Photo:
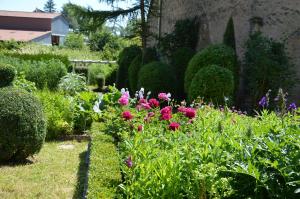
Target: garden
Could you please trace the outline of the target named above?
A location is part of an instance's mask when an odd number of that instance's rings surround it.
[[[83,35],[78,33],[72,33],[67,37],[65,46],[61,47],[11,41],[0,43],[0,198],[180,198],[203,199],[212,198],[295,199],[300,197],[300,113],[299,102],[291,101],[287,93],[295,86],[296,79],[293,74],[293,65],[289,59],[284,44],[267,37],[258,32],[250,35],[245,48],[244,60],[239,60],[232,36],[233,28],[229,23],[222,43],[209,45],[201,50],[197,49],[199,24],[195,18],[177,21],[173,33],[165,34],[155,46],[148,47],[142,42],[102,32],[89,38],[89,43],[85,43]],[[72,64],[73,59],[86,60],[115,60],[117,64],[91,64],[86,67],[77,67]],[[243,76],[241,72],[242,65],[247,75]],[[240,85],[244,86],[242,95]]]

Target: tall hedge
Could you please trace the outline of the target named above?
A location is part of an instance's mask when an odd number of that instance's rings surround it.
[[[43,145],[46,134],[46,124],[42,108],[38,100],[33,96],[24,90],[17,89],[10,87],[0,88],[0,157],[0,161],[18,160],[23,160],[29,156],[39,152]]]
[[[158,56],[155,49],[151,48],[148,48],[143,55],[142,53],[136,56],[130,65],[128,70],[129,84],[130,90],[133,92],[137,91],[139,89],[138,86],[138,74],[142,66],[151,62],[158,60]]]
[[[116,83],[117,88],[121,89],[122,88],[128,88],[129,84],[128,75],[128,69],[131,63],[136,56],[137,55],[141,53],[141,51],[140,47],[134,45],[126,48],[120,53],[118,61],[119,68],[118,69]]]
[[[215,45],[212,45],[207,48],[204,49],[197,53],[190,61],[187,68],[185,75],[184,88],[187,93],[188,91],[192,81],[197,72],[202,68],[210,65],[214,65],[214,64],[228,69],[231,71],[235,71],[235,54],[234,50],[227,46],[223,44],[219,44]]]
[[[207,101],[211,101],[217,104],[224,104],[224,97],[231,98],[233,93],[234,86],[234,82],[233,73],[229,70],[223,67],[215,65],[211,65],[203,68],[198,71],[194,77],[191,83],[188,94],[189,102],[199,97],[203,97]]]
[[[138,75],[139,77],[138,82],[138,86],[139,88],[143,87],[147,91],[151,91],[153,96],[157,96],[158,93],[163,92],[170,92],[174,95],[176,94],[177,84],[176,77],[174,72],[171,66],[168,65],[161,62],[155,61],[157,62],[152,62],[142,67]]]
[[[184,80],[185,72],[187,68],[189,62],[193,56],[195,54],[193,50],[189,48],[180,48],[174,52],[171,57],[171,66],[172,66],[177,78],[178,85],[178,89],[177,93],[179,98],[183,99],[185,97],[184,86]]]

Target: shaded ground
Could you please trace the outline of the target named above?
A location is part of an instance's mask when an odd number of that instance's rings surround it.
[[[81,198],[83,191],[85,175],[86,171],[85,156],[87,148],[87,142],[67,141],[63,142],[51,142],[45,144],[41,152],[25,164],[13,165],[0,165],[0,198],[11,199],[15,199],[40,198],[44,199],[63,198]]]

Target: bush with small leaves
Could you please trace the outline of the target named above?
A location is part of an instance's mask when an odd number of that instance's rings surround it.
[[[188,65],[187,69],[185,73],[185,77],[184,88],[187,93],[188,91],[192,81],[194,77],[201,68],[211,65],[215,64],[221,67],[227,68],[231,71],[235,71],[235,67],[236,59],[234,50],[227,46],[222,44],[216,44],[218,45],[213,45],[206,48],[197,53],[190,61]]]
[[[233,73],[229,70],[223,67],[215,65],[211,65],[203,68],[199,70],[192,80],[188,95],[190,102],[198,97],[203,97],[207,101],[211,101],[217,104],[224,104],[226,97],[230,98],[233,94],[234,84]]]
[[[3,87],[9,86],[13,81],[15,77],[16,73],[16,71],[14,67],[10,65],[6,64],[1,64],[0,62],[0,88]]]
[[[117,88],[124,88],[128,87],[129,83],[128,76],[128,69],[131,63],[136,56],[137,55],[141,53],[141,51],[140,47],[136,46],[129,46],[131,47],[124,48],[124,50],[120,53],[118,62],[119,68],[117,73],[117,77],[116,84]]]
[[[148,91],[151,91],[153,96],[157,96],[159,92],[169,92],[175,95],[177,86],[176,81],[177,83],[176,78],[174,72],[170,66],[161,62],[152,62],[142,67],[140,71],[138,76],[139,78],[138,84],[138,88],[143,88]]]
[[[29,156],[39,152],[43,145],[45,139],[46,133],[46,123],[40,102],[33,96],[27,92],[27,91],[10,87],[0,88],[0,157],[0,161],[9,161],[11,160],[20,161],[25,159]]]

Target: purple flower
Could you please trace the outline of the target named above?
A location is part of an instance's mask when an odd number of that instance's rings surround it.
[[[291,103],[288,108],[288,110],[296,110],[297,108],[297,107],[295,103]]]
[[[133,166],[133,162],[131,156],[130,156],[125,160],[125,164],[126,164],[128,168],[132,168]]]
[[[259,105],[264,108],[265,107],[269,106],[268,105],[268,102],[266,96],[264,96],[264,98],[263,96],[259,102]]]

